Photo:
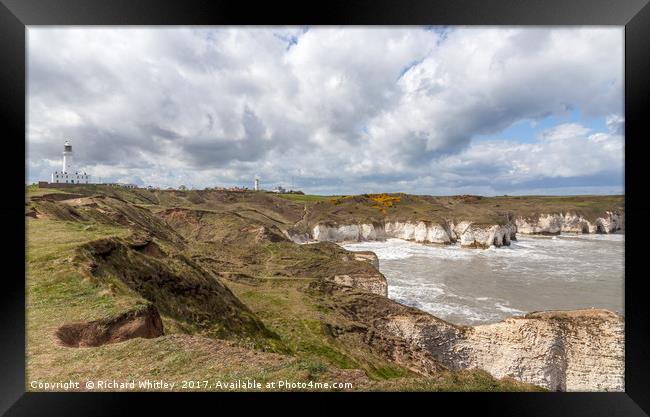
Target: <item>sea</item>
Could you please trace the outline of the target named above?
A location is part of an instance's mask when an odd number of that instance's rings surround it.
[[[379,269],[387,279],[389,298],[406,305],[418,308],[454,324],[469,325],[493,323],[509,317],[522,315],[529,312],[549,310],[567,310],[587,308],[602,308],[624,314],[624,234],[587,234],[579,235],[563,234],[556,236],[518,235],[509,247],[482,249],[462,248],[458,245],[433,245],[394,239],[346,244],[341,245],[351,251],[374,251],[379,259]]]

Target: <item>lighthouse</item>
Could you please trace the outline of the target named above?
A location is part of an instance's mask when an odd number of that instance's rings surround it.
[[[50,183],[53,184],[89,184],[91,179],[87,173],[82,171],[77,171],[73,172],[73,166],[72,162],[73,154],[72,147],[69,141],[65,141],[64,145],[64,149],[62,153],[62,171],[60,172],[56,171],[52,173]]]
[[[62,171],[65,175],[67,173],[69,168],[71,168],[72,164],[72,159],[73,155],[72,148],[68,140],[64,143],[64,147],[62,163]]]

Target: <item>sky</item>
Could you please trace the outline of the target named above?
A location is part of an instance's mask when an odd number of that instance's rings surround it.
[[[68,139],[74,148],[74,168],[86,171],[97,181],[171,187],[253,186],[254,177],[259,177],[263,188],[294,187],[310,194],[352,194],[388,192],[441,195],[624,194],[623,27],[257,27],[29,27],[27,33],[27,183],[49,179],[52,171],[60,170],[63,144]]]

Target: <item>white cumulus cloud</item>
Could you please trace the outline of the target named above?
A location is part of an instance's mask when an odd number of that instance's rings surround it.
[[[157,28],[29,27],[28,32],[28,181],[46,180],[64,140],[71,139],[80,168],[107,180],[127,180],[162,186],[250,185],[258,173],[266,186],[293,182],[307,192],[351,193],[377,191],[403,191],[417,193],[455,193],[554,192],[622,192],[623,150],[623,33],[621,28],[487,27],[422,28],[418,27],[189,27]],[[533,126],[551,117],[564,120],[531,136],[498,139],[500,133],[523,121]],[[492,135],[495,139],[476,141],[480,135]]]

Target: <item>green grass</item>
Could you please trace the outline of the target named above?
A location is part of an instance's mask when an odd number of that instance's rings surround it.
[[[536,392],[543,392],[548,391],[543,388],[528,384],[521,383],[509,378],[497,379],[493,378],[490,374],[482,370],[476,369],[451,372],[442,372],[432,377],[424,378],[416,378],[397,380],[391,380],[377,383],[368,390],[373,391],[394,391],[457,392],[519,392],[523,391]]]
[[[80,244],[106,235],[123,236],[128,233],[127,229],[108,227],[104,225],[90,225],[86,224],[42,219],[28,219],[27,226],[27,355],[28,376],[35,378],[42,373],[47,376],[55,368],[54,362],[67,363],[68,357],[73,358],[80,352],[57,346],[53,342],[53,334],[56,328],[65,322],[100,319],[113,316],[137,304],[139,298],[126,296],[116,298],[111,296],[81,274],[73,261],[74,249]]]
[[[108,236],[123,237],[131,233],[129,229],[96,224],[88,224],[42,219],[28,219],[27,230],[27,380],[49,380],[113,378],[119,379],[163,377],[170,380],[185,378],[211,378],[235,372],[254,378],[265,372],[265,360],[278,368],[267,377],[287,376],[285,370],[291,368],[291,358],[255,359],[256,353],[243,348],[199,336],[187,336],[187,346],[178,345],[178,337],[166,330],[167,336],[154,339],[135,339],[120,343],[91,348],[68,348],[54,344],[53,333],[63,323],[110,318],[140,305],[145,301],[136,294],[127,290],[112,291],[81,273],[75,257],[75,249],[81,244]],[[236,358],[249,356],[254,360],[237,362]],[[227,363],[226,352],[233,356],[231,365]]]
[[[26,186],[26,197],[42,196],[43,195],[47,194],[60,193],[65,192],[61,189],[43,188],[39,188],[37,184],[31,184],[33,185]]]
[[[314,202],[327,200],[335,198],[339,198],[341,196],[334,196],[312,195],[290,194],[277,194],[278,197],[286,199],[291,201],[302,202]]]
[[[413,377],[413,373],[382,358],[373,354],[361,344],[355,346],[345,345],[326,334],[322,326],[324,315],[322,308],[308,295],[305,289],[311,280],[266,280],[255,286],[228,281],[229,288],[262,319],[269,329],[279,334],[294,355],[304,361],[322,363],[344,369],[363,369],[372,380],[381,380],[408,376]],[[332,323],[339,319],[331,315],[326,319]]]

